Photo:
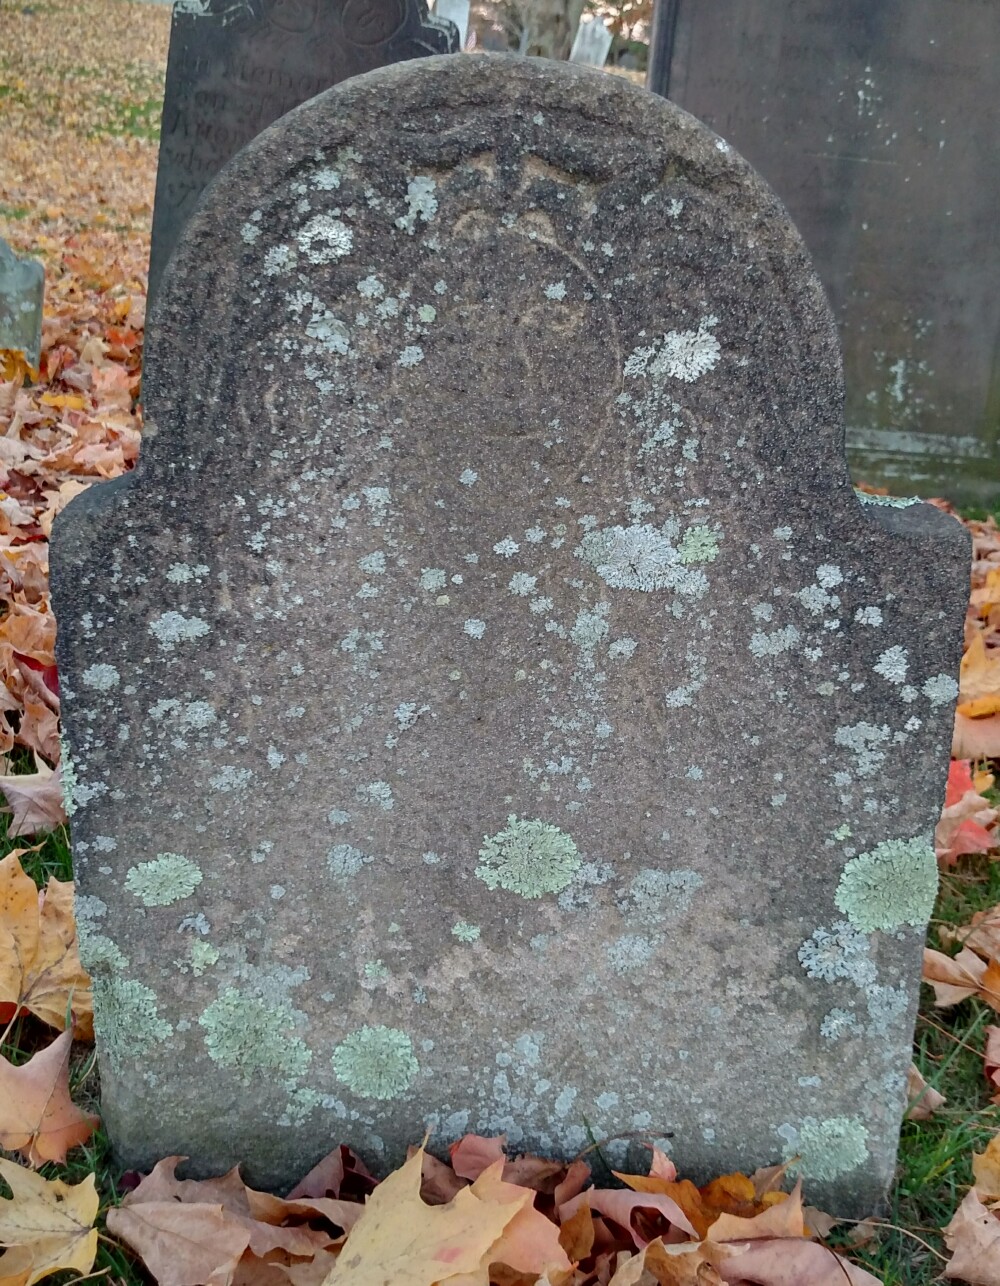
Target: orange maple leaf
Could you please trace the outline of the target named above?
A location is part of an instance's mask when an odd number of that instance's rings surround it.
[[[0,1143],[5,1149],[19,1151],[34,1169],[49,1161],[64,1163],[69,1149],[86,1141],[95,1130],[99,1118],[81,1110],[72,1101],[69,1090],[69,1063],[73,1035],[66,1030],[50,1045],[17,1067],[0,1056]]]

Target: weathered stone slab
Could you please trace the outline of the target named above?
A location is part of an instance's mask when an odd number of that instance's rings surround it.
[[[426,0],[180,0],[174,5],[165,89],[150,256],[149,293],[151,300],[182,229],[211,179],[237,151],[282,115],[338,82],[380,66],[425,55],[458,51],[458,30],[445,18],[428,15]]]
[[[613,40],[612,33],[600,18],[592,18],[579,23],[570,54],[570,62],[598,67],[604,67]]]
[[[4,349],[22,352],[29,365],[37,372],[40,358],[44,295],[44,268],[38,261],[18,257],[4,240],[0,238],[0,350]]]
[[[144,384],[149,438],[134,476],[87,492],[58,519],[52,558],[85,960],[93,973],[106,1122],[121,1156],[135,1166],[181,1151],[210,1171],[244,1158],[258,1182],[291,1179],[339,1137],[385,1168],[432,1122],[437,1146],[469,1130],[506,1133],[514,1146],[573,1155],[594,1135],[672,1136],[675,1156],[702,1175],[802,1153],[813,1193],[843,1211],[867,1209],[892,1172],[934,865],[929,842],[943,790],[966,590],[967,540],[961,527],[930,507],[861,506],[842,460],[841,378],[834,322],[794,228],[746,163],[693,119],[623,80],[568,66],[490,56],[420,61],[351,81],[280,121],[231,164],[190,224],[166,280]]]
[[[886,485],[897,494],[946,495],[977,504],[995,503],[1000,477],[1000,243],[994,231],[1000,191],[995,158],[1000,125],[1000,96],[994,91],[1000,56],[1000,9],[993,0],[848,0],[713,0],[660,0],[649,84],[716,129],[745,155],[775,189],[805,238],[839,322],[846,370],[848,445],[856,475]]]

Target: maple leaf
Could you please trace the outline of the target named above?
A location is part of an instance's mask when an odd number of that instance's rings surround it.
[[[991,806],[975,787],[969,760],[953,760],[950,766],[944,808],[935,832],[934,845],[939,862],[945,865],[954,864],[958,857],[965,854],[987,852],[1000,844],[1000,836],[990,831],[1000,816],[1000,810]]]
[[[559,1207],[560,1222],[572,1217],[581,1205],[586,1205],[593,1211],[605,1216],[628,1232],[635,1246],[641,1249],[648,1240],[634,1225],[634,1216],[640,1211],[661,1217],[676,1228],[693,1237],[698,1236],[694,1225],[686,1212],[674,1197],[660,1192],[644,1192],[609,1189],[589,1189]]]
[[[186,1158],[175,1156],[162,1159],[108,1218],[108,1228],[134,1249],[161,1286],[219,1286],[232,1282],[270,1284],[287,1279],[297,1286],[307,1286],[327,1275],[343,1237],[339,1229],[352,1225],[364,1211],[361,1204],[323,1197],[286,1200],[246,1187],[237,1167],[223,1175],[204,1180],[177,1179],[175,1169]],[[307,1265],[318,1256],[321,1265],[307,1271]],[[311,1226],[316,1221],[336,1226],[325,1229]]]
[[[32,1056],[27,1062],[16,1067],[0,1056],[0,1144],[4,1149],[20,1151],[31,1166],[36,1168],[48,1161],[64,1162],[69,1149],[86,1141],[96,1128],[99,1118],[84,1112],[73,1103],[69,1089],[69,1064],[73,1035],[67,1030],[50,1045]]]
[[[395,1286],[430,1286],[487,1269],[490,1251],[516,1215],[532,1197],[530,1192],[502,1205],[478,1198],[471,1187],[462,1188],[448,1204],[429,1206],[420,1197],[423,1154],[422,1147],[375,1188],[324,1286],[382,1286],[389,1281]]]
[[[73,913],[73,884],[51,878],[43,894],[21,867],[19,856],[27,850],[16,850],[0,861],[0,1003],[29,1010],[49,1025],[63,1030],[71,1011],[79,1038],[92,1038],[92,985],[80,962]]]
[[[60,1180],[47,1180],[8,1160],[0,1159],[0,1174],[13,1193],[10,1199],[0,1198],[0,1245],[7,1248],[0,1262],[0,1280],[4,1286],[28,1286],[55,1272],[71,1269],[86,1275],[92,1268],[98,1244],[98,1233],[92,1226],[98,1212],[99,1202],[94,1175],[89,1175],[78,1185],[69,1185]]]
[[[927,1120],[948,1100],[927,1083],[919,1069],[911,1063],[907,1077],[907,1103],[906,1120]]]
[[[923,980],[931,985],[935,992],[935,1004],[940,1008],[946,1008],[974,996],[988,1004],[991,1008],[1000,1011],[1000,963],[992,959],[987,963],[966,947],[953,958],[930,948],[924,949]]]
[[[1000,1221],[983,1203],[973,1188],[967,1194],[944,1231],[945,1243],[953,1255],[944,1270],[944,1276],[980,1286],[1000,1286]]]
[[[975,913],[969,923],[960,927],[940,926],[938,930],[938,936],[945,945],[959,945],[967,947],[985,959],[996,958],[1000,959],[1000,905]]]
[[[0,774],[0,789],[7,798],[11,819],[6,833],[11,837],[51,831],[67,821],[63,802],[60,768],[52,769],[35,755],[36,772],[29,774]]]

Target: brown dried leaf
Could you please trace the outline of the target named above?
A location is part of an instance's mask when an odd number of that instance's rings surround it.
[[[34,1169],[50,1161],[64,1163],[69,1149],[86,1141],[96,1129],[99,1118],[84,1112],[73,1103],[69,1089],[69,1064],[73,1035],[66,1030],[51,1044],[17,1067],[0,1056],[0,1146],[11,1151],[19,1151]]]
[[[944,1232],[945,1243],[953,1255],[943,1273],[946,1278],[959,1280],[975,1286],[1000,1286],[1000,1222],[983,1204],[975,1190],[970,1190],[964,1199]]]

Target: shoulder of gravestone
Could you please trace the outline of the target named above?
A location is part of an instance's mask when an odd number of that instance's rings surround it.
[[[890,498],[875,497],[860,501],[865,515],[889,535],[917,545],[933,547],[939,556],[964,565],[971,560],[972,544],[970,533],[957,517],[926,501],[899,502]]]
[[[55,518],[50,539],[50,574],[55,595],[63,586],[71,588],[78,572],[93,562],[95,550],[113,543],[115,538],[111,520],[112,514],[127,509],[136,472],[132,472],[115,479],[95,484],[76,497]]]

